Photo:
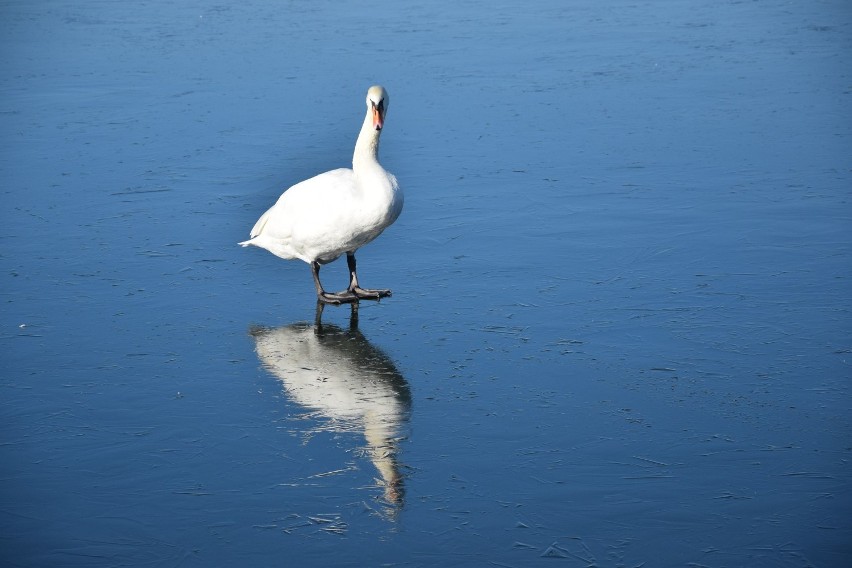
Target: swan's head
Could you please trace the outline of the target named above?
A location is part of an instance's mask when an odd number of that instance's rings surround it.
[[[389,103],[389,97],[386,91],[382,86],[375,85],[369,88],[366,99],[367,108],[372,120],[372,124],[375,130],[382,130]]]

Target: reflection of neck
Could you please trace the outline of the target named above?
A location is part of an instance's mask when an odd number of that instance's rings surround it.
[[[397,449],[388,425],[383,423],[381,418],[377,419],[373,413],[369,412],[365,417],[365,437],[368,443],[371,460],[381,476],[384,486],[384,497],[389,504],[402,505],[402,479],[396,459]]]

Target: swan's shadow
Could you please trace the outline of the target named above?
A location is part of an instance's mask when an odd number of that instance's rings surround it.
[[[370,343],[358,328],[358,305],[352,303],[349,329],[321,322],[323,305],[318,303],[314,325],[302,322],[276,328],[252,327],[250,333],[256,342],[256,351],[264,367],[280,380],[289,399],[312,412],[312,416],[323,420],[318,430],[341,432],[361,431],[367,440],[366,453],[380,475],[378,483],[382,488],[382,499],[390,508],[387,512],[392,516],[402,508],[404,499],[402,467],[398,460],[399,446],[408,424],[411,405],[411,395],[408,383],[388,356]]]

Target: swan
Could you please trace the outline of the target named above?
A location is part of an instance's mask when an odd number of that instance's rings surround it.
[[[300,182],[286,190],[272,207],[259,218],[250,233],[250,238],[239,245],[260,247],[283,259],[300,259],[310,265],[319,303],[328,304],[352,303],[364,299],[378,299],[392,295],[389,289],[363,289],[359,284],[356,269],[355,252],[378,236],[399,217],[403,206],[403,194],[395,177],[383,168],[378,159],[379,141],[389,104],[388,92],[381,86],[375,85],[369,88],[366,98],[367,111],[355,146],[351,168],[335,169]],[[320,267],[337,259],[345,252],[350,275],[349,287],[340,293],[329,293],[324,290],[319,277]]]

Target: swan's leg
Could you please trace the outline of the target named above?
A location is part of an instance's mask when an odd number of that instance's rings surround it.
[[[320,264],[315,261],[310,264],[316,289],[318,301],[327,304],[337,304],[353,302],[357,302],[359,298],[356,294],[348,290],[340,293],[329,293],[325,292],[320,281],[319,276]]]
[[[378,299],[393,295],[390,289],[365,289],[360,287],[358,283],[355,258],[354,253],[347,253],[347,262],[350,273],[350,283],[348,291],[360,299]]]

